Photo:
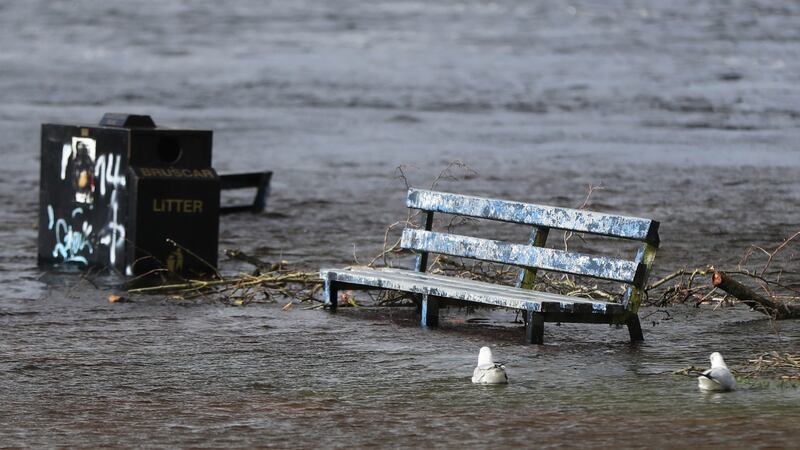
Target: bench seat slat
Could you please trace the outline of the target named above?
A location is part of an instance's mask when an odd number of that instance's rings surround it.
[[[408,191],[407,207],[422,210],[538,226],[644,241],[658,246],[658,222],[653,220],[574,209],[546,206],[433,191],[412,188]]]
[[[567,300],[574,303],[584,303],[591,304],[595,301],[585,298],[564,296],[557,294],[526,290],[510,286],[500,285],[468,279],[451,277],[437,274],[415,272],[398,269],[382,268],[378,269],[364,268],[352,268],[348,270],[348,274],[355,273],[362,275],[366,274],[373,277],[377,272],[386,277],[396,277],[398,276],[423,283],[434,279],[438,283],[461,289],[468,286],[485,294],[500,294],[512,297],[519,296],[523,299],[529,298],[531,293],[535,292],[542,301],[559,302]]]
[[[321,278],[331,281],[413,293],[474,302],[495,306],[540,312],[581,312],[599,314],[617,315],[625,312],[622,305],[615,303],[534,291],[472,280],[398,269],[377,269],[356,267],[344,269],[321,269]],[[557,310],[550,310],[556,305]]]
[[[559,250],[458,235],[407,228],[403,231],[401,243],[403,248],[426,252],[430,252],[511,265],[561,272],[632,284],[641,283],[645,274],[645,267],[632,261],[600,256],[595,256]]]

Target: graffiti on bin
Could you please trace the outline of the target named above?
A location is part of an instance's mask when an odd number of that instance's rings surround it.
[[[68,217],[56,217],[53,204],[47,205],[48,219],[48,229],[54,233],[55,242],[52,255],[66,262],[73,262],[88,264],[87,256],[93,254],[97,245],[109,247],[109,261],[112,266],[117,262],[117,253],[123,250],[126,233],[125,227],[120,220],[120,190],[126,187],[126,176],[120,172],[122,155],[106,154],[97,155],[97,143],[95,139],[84,137],[72,137],[70,142],[65,143],[62,148],[60,178],[70,183],[74,194],[74,202],[80,206],[74,208]],[[95,231],[92,225],[85,218],[85,208],[93,209],[97,202],[103,202],[108,208],[108,216],[106,222],[100,225],[99,231]]]

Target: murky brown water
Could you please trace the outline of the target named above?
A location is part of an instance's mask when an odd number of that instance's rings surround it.
[[[236,247],[267,260],[286,259],[306,269],[367,259],[379,251],[385,226],[404,217],[404,184],[394,169],[404,164],[411,184],[426,186],[450,160],[464,161],[476,174],[440,185],[446,190],[548,204],[580,206],[588,185],[603,184],[591,207],[661,220],[662,242],[655,275],[683,266],[736,264],[750,244],[771,248],[800,227],[800,89],[800,8],[795,2],[733,2],[717,6],[680,2],[617,2],[601,7],[588,2],[530,5],[524,2],[381,2],[271,3],[157,2],[125,5],[96,1],[0,3],[0,152],[1,237],[0,274],[0,446],[362,447],[465,446],[796,447],[800,389],[748,385],[729,395],[701,395],[692,379],[669,374],[674,369],[706,363],[708,352],[719,350],[735,368],[762,350],[799,351],[800,324],[783,321],[778,334],[769,321],[743,309],[673,309],[671,321],[651,309],[644,346],[629,347],[626,330],[580,325],[548,326],[544,348],[520,345],[521,330],[508,312],[481,313],[491,324],[467,324],[461,311],[451,311],[444,330],[419,330],[409,310],[320,312],[269,305],[235,308],[148,298],[110,306],[105,299],[113,279],[98,278],[99,290],[75,275],[45,273],[35,267],[39,124],[50,121],[92,123],[108,110],[151,113],[158,123],[215,129],[215,166],[223,172],[269,167],[275,171],[269,214],[224,217],[220,247]],[[511,385],[498,388],[474,387],[468,382],[479,346],[489,343],[508,365]],[[789,283],[800,283],[797,250],[789,250],[776,265]],[[236,271],[237,264],[223,261],[223,270]]]

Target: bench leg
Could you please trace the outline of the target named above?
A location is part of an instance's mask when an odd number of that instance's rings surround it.
[[[543,338],[544,326],[544,315],[541,313],[528,310],[525,311],[526,333],[526,343],[542,345],[544,344]]]
[[[639,342],[644,341],[643,334],[639,318],[637,314],[630,314],[627,320],[627,325],[630,336],[631,342]]]
[[[440,299],[426,295],[422,295],[421,304],[421,325],[424,327],[437,327],[439,324],[439,311]]]
[[[335,312],[337,308],[338,304],[338,288],[335,283],[327,279],[325,282],[324,297],[324,304],[331,312]]]

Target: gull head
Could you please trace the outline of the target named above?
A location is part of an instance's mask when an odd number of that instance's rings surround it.
[[[492,352],[489,347],[484,346],[480,350],[478,360],[478,368],[485,368],[492,367],[494,364]]]
[[[727,365],[726,365],[722,356],[719,352],[713,352],[710,356],[711,367],[713,368],[722,367],[727,368]]]

